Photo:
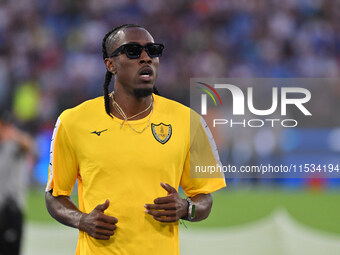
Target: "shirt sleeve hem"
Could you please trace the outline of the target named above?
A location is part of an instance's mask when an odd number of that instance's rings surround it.
[[[51,194],[55,197],[60,196],[70,196],[72,192],[70,191],[65,191],[57,190],[53,189],[53,193]]]

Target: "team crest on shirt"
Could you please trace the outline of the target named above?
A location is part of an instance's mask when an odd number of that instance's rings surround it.
[[[172,128],[171,124],[167,125],[163,123],[157,124],[153,124],[152,122],[151,127],[152,133],[156,140],[162,144],[164,144],[171,138],[172,132]]]

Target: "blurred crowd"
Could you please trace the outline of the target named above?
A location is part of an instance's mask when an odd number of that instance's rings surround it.
[[[17,118],[28,125],[33,132],[45,125],[52,126],[58,115],[66,108],[72,107],[87,99],[101,95],[105,69],[101,55],[101,41],[106,32],[115,26],[125,23],[137,23],[146,27],[154,35],[156,42],[163,42],[166,46],[165,53],[161,60],[160,72],[157,84],[161,94],[188,104],[188,93],[190,77],[339,77],[340,68],[340,2],[331,0],[227,0],[199,0],[195,1],[183,0],[167,0],[163,1],[151,0],[89,0],[79,1],[57,0],[2,0],[0,6],[0,108],[12,110]]]
[[[338,77],[340,72],[340,1],[328,0],[184,0],[86,0],[80,1],[58,0],[2,0],[0,4],[0,109],[12,112],[18,123],[35,135],[43,131],[52,129],[58,116],[64,109],[72,107],[88,99],[101,95],[105,71],[101,53],[101,42],[106,32],[119,25],[126,23],[137,23],[148,29],[157,41],[165,44],[165,51],[161,61],[158,79],[156,85],[162,95],[189,105],[189,86],[191,77]]]

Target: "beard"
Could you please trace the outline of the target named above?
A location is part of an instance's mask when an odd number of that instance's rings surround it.
[[[138,98],[148,97],[148,96],[152,95],[153,91],[153,88],[136,88],[134,89],[133,90],[133,94]]]

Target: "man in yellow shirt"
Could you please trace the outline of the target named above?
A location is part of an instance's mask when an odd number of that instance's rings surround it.
[[[51,143],[51,154],[48,183],[46,189],[46,204],[49,212],[55,219],[64,224],[80,230],[76,254],[179,254],[178,235],[178,219],[199,221],[208,217],[212,204],[211,192],[226,186],[222,175],[217,178],[190,178],[190,166],[206,163],[213,165],[220,164],[215,145],[202,118],[183,105],[159,96],[154,86],[157,77],[159,62],[164,46],[155,42],[148,31],[137,25],[123,25],[112,30],[105,35],[102,45],[103,57],[107,69],[104,86],[104,96],[87,101],[76,107],[63,112],[58,119]],[[77,179],[78,183],[79,209],[72,201],[69,196]],[[180,185],[188,198],[183,200],[177,192]],[[108,87],[114,76],[114,91],[110,94]]]

